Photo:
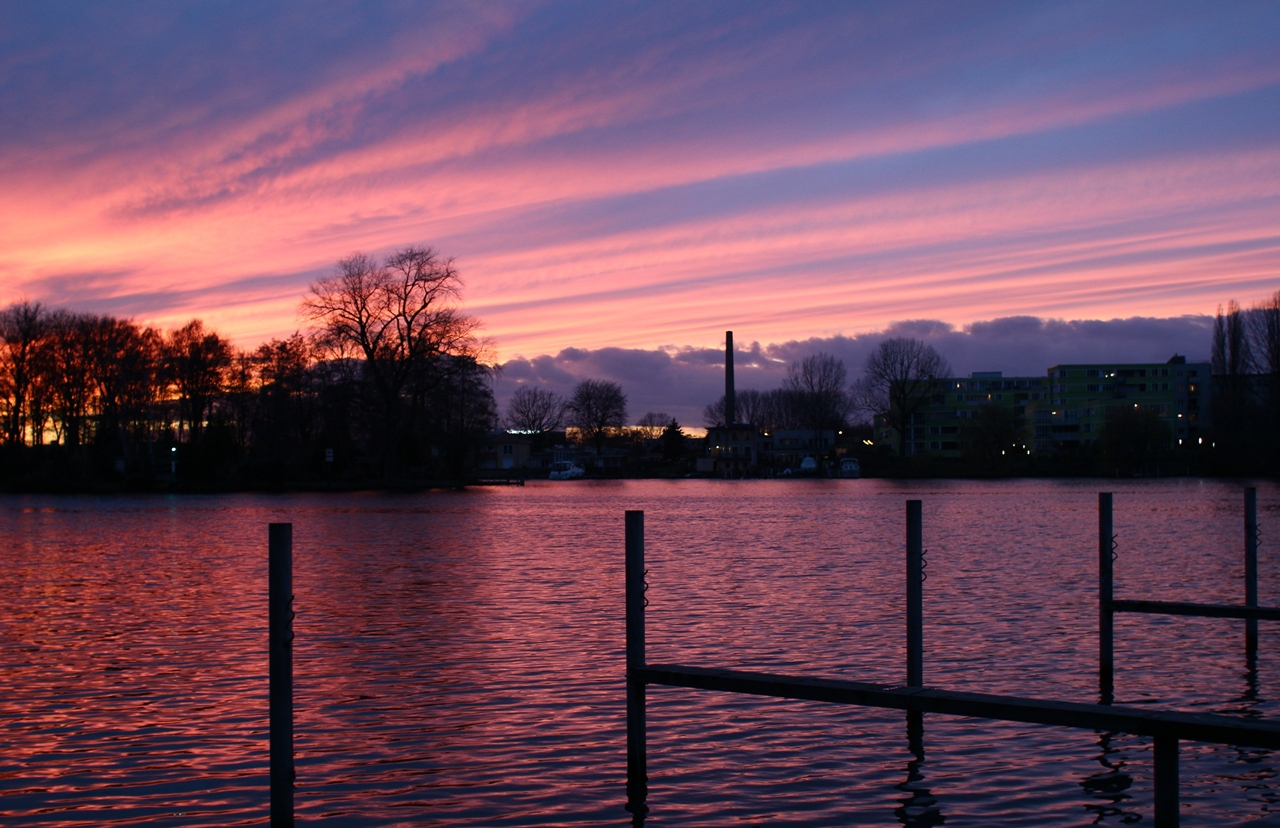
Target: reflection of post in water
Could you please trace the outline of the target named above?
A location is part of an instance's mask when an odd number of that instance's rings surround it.
[[[1256,647],[1246,649],[1246,670],[1244,674],[1245,686],[1241,699],[1250,708],[1259,701],[1258,672],[1257,652]]]
[[[1258,577],[1257,554],[1258,532],[1256,498],[1256,488],[1250,487],[1245,489],[1245,588],[1246,596],[1245,605],[1249,607],[1258,607],[1258,590],[1257,585]],[[1258,641],[1257,618],[1248,618],[1246,622],[1246,657],[1250,671],[1256,670],[1256,664]]]
[[[918,828],[944,824],[945,818],[929,789],[922,784],[924,777],[921,768],[925,761],[923,746],[923,716],[919,711],[907,711],[907,726],[908,746],[913,758],[908,762],[906,780],[895,787],[909,796],[899,800],[899,806],[895,808],[894,815],[902,825]]]
[[[1246,670],[1242,675],[1244,679],[1244,686],[1238,700],[1240,706],[1230,709],[1229,713],[1246,718],[1259,719],[1264,715],[1259,705],[1265,701],[1259,694],[1258,668],[1256,647],[1250,647],[1246,644]],[[1262,773],[1269,782],[1272,776],[1271,764],[1268,760],[1272,758],[1272,751],[1263,749],[1240,747],[1236,747],[1237,759],[1247,765],[1260,766]],[[1257,772],[1253,770],[1250,775]]]
[[[912,687],[923,687],[923,584],[926,579],[922,526],[922,501],[908,500],[906,528],[907,686]],[[910,795],[895,809],[895,815],[904,826],[930,826],[940,824],[945,820],[929,790],[918,784],[924,779],[920,769],[924,762],[923,737],[923,713],[917,710],[908,710],[907,715],[908,746],[913,758],[908,764],[906,781],[898,785],[897,789]]]
[[[1118,816],[1122,823],[1137,822],[1143,818],[1137,811],[1125,811],[1124,804],[1133,797],[1126,792],[1132,785],[1132,777],[1125,771],[1126,763],[1120,758],[1112,759],[1121,750],[1111,745],[1115,733],[1103,732],[1099,737],[1100,752],[1097,759],[1103,769],[1085,778],[1080,786],[1097,801],[1085,804],[1085,809],[1095,816],[1095,823]]]

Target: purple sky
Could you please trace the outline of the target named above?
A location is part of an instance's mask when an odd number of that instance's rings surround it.
[[[455,258],[467,284],[466,298],[507,366],[502,383],[602,374],[625,382],[635,416],[656,407],[693,421],[715,383],[694,379],[727,330],[777,359],[826,346],[856,369],[876,336],[926,318],[955,329],[933,335],[958,369],[1037,373],[1059,359],[1207,357],[1204,316],[1231,297],[1248,304],[1280,286],[1280,5],[1258,3],[532,3],[9,3],[0,8],[0,304],[23,297],[170,326],[198,316],[247,346],[294,331],[306,286],[347,255],[426,243]],[[1026,320],[1117,320],[1098,326]]]

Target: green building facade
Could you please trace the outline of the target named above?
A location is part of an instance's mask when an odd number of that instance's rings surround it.
[[[1160,421],[1170,449],[1198,445],[1209,422],[1210,363],[1188,363],[1178,355],[1166,363],[1058,364],[1041,377],[1003,377],[1001,372],[975,372],[970,377],[940,379],[929,393],[929,400],[910,418],[904,448],[908,456],[960,457],[977,451],[1050,455],[1086,450],[1101,438],[1107,421],[1136,410]],[[898,434],[883,415],[875,418],[875,443],[896,449]]]
[[[1077,450],[1098,441],[1108,419],[1134,410],[1153,413],[1167,428],[1168,449],[1198,444],[1208,423],[1210,376],[1210,363],[1187,363],[1183,357],[1176,356],[1166,363],[1061,364],[1049,369],[1050,405],[1036,407],[1032,412],[1033,451],[1056,452]]]

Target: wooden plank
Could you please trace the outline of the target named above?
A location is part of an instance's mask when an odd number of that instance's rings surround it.
[[[653,664],[630,672],[629,677],[653,684],[784,698],[924,712],[998,720],[1155,736],[1170,736],[1185,740],[1253,747],[1280,748],[1280,725],[1217,715],[1175,712],[899,686],[674,665]]]
[[[1204,617],[1234,618],[1267,620],[1280,620],[1280,608],[1266,607],[1252,607],[1241,605],[1223,605],[1180,602],[1116,599],[1111,602],[1111,607],[1114,612],[1129,612]]]

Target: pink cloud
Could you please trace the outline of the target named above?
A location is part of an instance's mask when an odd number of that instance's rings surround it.
[[[1019,41],[1021,16],[991,30],[965,25],[879,51],[862,32],[863,56],[841,45],[868,26],[899,35],[920,24],[907,17],[854,15],[825,28],[783,27],[767,39],[733,39],[772,18],[715,21],[633,46],[625,59],[566,69],[575,50],[593,48],[584,32],[546,47],[518,39],[534,12],[496,10],[481,20],[452,15],[424,41],[406,31],[375,56],[345,56],[317,78],[273,98],[233,84],[208,100],[140,101],[110,135],[52,136],[46,148],[18,147],[0,163],[0,302],[31,295],[54,303],[105,304],[167,326],[197,314],[247,344],[294,330],[296,306],[308,282],[353,250],[382,251],[409,243],[433,242],[460,259],[471,305],[505,357],[583,347],[707,344],[730,323],[751,327],[763,341],[876,330],[895,319],[931,316],[962,324],[999,315],[1172,315],[1205,312],[1230,294],[1246,300],[1274,285],[1280,156],[1255,142],[1192,141],[1144,155],[1118,139],[1086,152],[1073,146],[1111,128],[1147,140],[1172,112],[1275,89],[1280,67],[1232,49],[1202,61],[1169,58],[1127,73],[1078,63],[1080,53],[1123,48],[1102,34],[1072,42],[1051,25]],[[534,80],[485,72],[511,49],[526,49]],[[982,74],[981,83],[949,84],[945,75]],[[1001,165],[1005,150],[1044,159]],[[1007,64],[1025,67],[1015,81],[998,77]]]

